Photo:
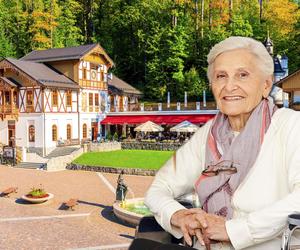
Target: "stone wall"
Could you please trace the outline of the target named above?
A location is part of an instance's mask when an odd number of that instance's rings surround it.
[[[67,165],[66,169],[73,170],[79,170],[92,171],[99,172],[114,173],[119,174],[123,172],[123,174],[132,175],[154,176],[156,175],[157,170],[147,170],[135,168],[116,168],[112,167],[96,166],[81,165],[72,163]]]
[[[106,142],[104,143],[93,143],[83,144],[84,152],[97,152],[110,151],[121,150],[121,143],[119,142]]]
[[[178,143],[165,143],[147,142],[122,142],[121,145],[122,149],[128,149],[147,150],[151,150],[168,151],[174,151],[178,149],[182,144]]]

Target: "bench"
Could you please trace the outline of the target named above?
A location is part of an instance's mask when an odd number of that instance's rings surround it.
[[[64,206],[68,209],[74,210],[74,208],[78,203],[78,199],[75,199],[73,198],[63,203]]]
[[[16,187],[10,187],[1,192],[1,197],[7,197],[8,198],[10,194],[15,193],[17,193],[17,189],[19,188]]]

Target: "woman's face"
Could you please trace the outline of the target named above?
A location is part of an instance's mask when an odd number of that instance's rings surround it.
[[[238,49],[222,53],[218,56],[217,56],[212,66],[212,90],[219,108],[221,112],[229,116],[237,116],[250,113],[259,103],[263,97],[267,97],[272,87],[272,76],[267,77],[262,73],[258,66],[259,60],[251,53],[245,49]]]

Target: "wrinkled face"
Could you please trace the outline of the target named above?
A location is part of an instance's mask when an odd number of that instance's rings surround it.
[[[267,77],[262,73],[258,66],[259,62],[255,55],[254,55],[245,49],[238,49],[222,53],[218,56],[217,56],[212,66],[212,79],[211,77],[212,90],[219,108],[221,112],[229,116],[236,116],[250,113],[259,103],[263,98],[268,96],[272,86],[272,76]]]

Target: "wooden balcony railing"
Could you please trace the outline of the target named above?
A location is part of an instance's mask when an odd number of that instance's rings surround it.
[[[14,105],[8,104],[4,104],[6,105],[0,105],[0,113],[6,114],[10,115],[8,114],[17,114],[19,113],[19,109],[18,109],[17,105],[13,104]]]

